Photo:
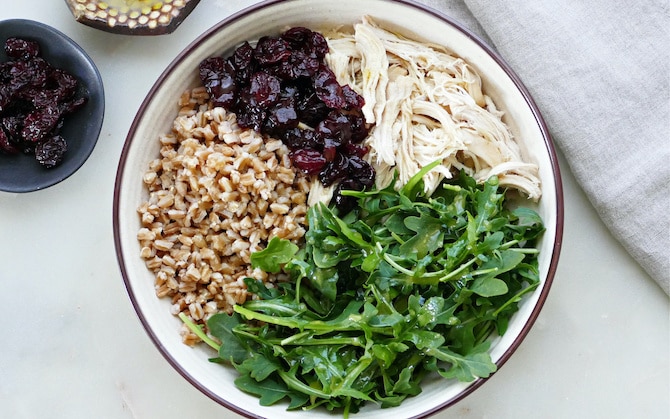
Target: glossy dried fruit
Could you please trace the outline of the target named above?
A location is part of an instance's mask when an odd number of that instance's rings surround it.
[[[348,105],[341,85],[337,81],[336,77],[330,68],[329,68],[323,63],[319,68],[314,77],[314,86],[317,97],[323,101],[330,109],[339,109],[344,108]]]
[[[2,128],[7,135],[10,141],[16,144],[21,141],[21,132],[23,125],[23,120],[26,118],[22,115],[17,115],[15,116],[7,116],[2,119]]]
[[[348,172],[349,159],[342,154],[336,154],[334,158],[319,172],[318,177],[320,182],[325,186],[329,186],[341,180],[346,179],[349,173]]]
[[[8,58],[15,60],[27,60],[39,56],[40,52],[40,48],[37,42],[14,37],[10,37],[5,41],[4,50]]]
[[[0,128],[0,151],[6,154],[18,154],[20,150],[13,144],[11,142],[9,137],[4,130]]]
[[[304,27],[294,27],[284,32],[280,37],[290,43],[294,50],[300,50],[304,51],[311,56],[320,60],[323,59],[329,50],[327,41],[323,35]]]
[[[48,75],[47,82],[56,86],[53,90],[54,95],[57,97],[59,102],[71,99],[76,93],[78,85],[78,80],[72,75],[60,69],[55,69]]]
[[[349,142],[351,137],[351,127],[349,117],[340,110],[334,110],[329,113],[327,117],[318,124],[316,128],[317,138],[321,139],[323,145],[325,146],[329,145],[337,148]]]
[[[42,109],[37,109],[25,116],[24,125],[21,132],[21,138],[25,141],[35,143],[42,141],[56,127],[61,116],[61,113],[56,106],[52,106]]]
[[[36,158],[40,164],[47,168],[52,168],[59,164],[63,159],[64,155],[67,150],[67,144],[63,137],[57,135],[39,143],[35,148],[35,154]]]
[[[282,99],[276,104],[268,110],[266,119],[262,131],[272,134],[276,133],[281,138],[282,133],[298,127],[299,121],[293,98],[288,97]]]
[[[307,174],[312,175],[317,174],[326,166],[327,162],[320,151],[309,149],[298,149],[290,153],[292,161],[295,167]]]
[[[374,185],[375,176],[375,172],[371,165],[360,157],[355,155],[349,157],[348,162],[347,168],[348,172],[350,178],[356,180],[362,185],[369,188]]]
[[[266,36],[259,39],[254,52],[254,57],[258,62],[262,66],[279,62],[289,58],[291,54],[289,43],[279,38]]]
[[[200,78],[203,84],[206,88],[214,105],[228,108],[235,100],[236,87],[235,80],[235,71],[233,66],[220,57],[213,57],[205,60],[200,64],[199,71]]]
[[[276,103],[280,97],[281,87],[281,81],[276,77],[263,71],[260,71],[255,73],[251,76],[249,92],[251,95],[253,106],[268,107]]]
[[[306,149],[316,149],[320,148],[316,141],[314,131],[310,129],[295,127],[280,134],[279,137],[291,150]]]
[[[361,95],[356,92],[348,85],[344,85],[342,88],[343,95],[345,99],[347,109],[361,109],[364,105],[364,99]]]
[[[315,92],[311,91],[306,94],[301,96],[301,98],[297,104],[297,110],[300,116],[301,121],[302,121],[309,126],[317,126],[320,121],[326,118],[330,110],[323,101],[318,98]]]

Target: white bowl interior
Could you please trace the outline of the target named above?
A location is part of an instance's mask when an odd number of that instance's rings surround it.
[[[548,291],[558,257],[562,227],[562,197],[557,165],[551,143],[538,113],[531,106],[532,101],[518,85],[518,80],[504,68],[503,62],[455,24],[446,21],[444,17],[421,6],[400,1],[374,0],[342,0],[336,1],[293,0],[270,2],[255,6],[232,17],[208,31],[184,51],[171,65],[156,83],[137,116],[125,145],[116,184],[114,208],[115,237],[120,265],[133,303],[147,331],[168,361],[186,378],[207,395],[244,415],[278,418],[306,415],[310,417],[333,417],[326,411],[286,412],[285,406],[261,407],[257,399],[238,390],[233,383],[237,371],[207,361],[213,354],[208,347],[191,348],[183,344],[179,335],[180,320],[169,313],[169,302],[155,297],[153,276],[139,256],[140,248],[136,236],[141,223],[135,209],[147,195],[141,180],[149,162],[158,156],[158,134],[168,132],[177,113],[177,100],[182,92],[198,83],[197,68],[200,61],[208,57],[229,52],[243,41],[256,39],[263,35],[276,34],[289,26],[305,26],[316,29],[354,23],[367,14],[384,26],[410,37],[438,43],[446,46],[474,66],[482,76],[485,91],[506,114],[506,121],[514,134],[524,144],[529,157],[539,165],[543,196],[537,208],[544,220],[547,230],[541,242],[540,271],[542,285],[524,300],[504,336],[494,341],[492,356],[495,363],[504,362],[518,345],[537,316]],[[408,417],[419,416],[455,402],[481,383],[459,383],[437,379],[426,384],[421,395],[406,400],[393,414]],[[392,412],[368,406],[355,416],[359,418],[381,417]]]

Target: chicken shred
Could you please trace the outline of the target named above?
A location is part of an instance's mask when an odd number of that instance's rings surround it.
[[[541,192],[537,165],[527,161],[521,148],[502,119],[503,114],[483,91],[481,78],[472,66],[442,47],[406,39],[380,27],[367,15],[353,27],[353,32],[338,31],[326,34],[331,49],[325,59],[342,85],[347,84],[364,98],[363,114],[372,127],[365,143],[370,149],[367,158],[377,173],[376,188],[384,188],[392,184],[396,171],[398,176],[395,187],[399,188],[423,167],[438,159],[444,163],[423,176],[426,193],[431,194],[445,178],[450,179],[454,170],[464,170],[480,182],[496,174],[501,185],[519,190],[530,199],[539,200]]]

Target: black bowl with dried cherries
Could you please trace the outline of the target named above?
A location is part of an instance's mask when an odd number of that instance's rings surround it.
[[[294,167],[309,175],[316,175],[325,186],[337,185],[333,199],[336,206],[346,212],[355,204],[355,200],[340,194],[341,189],[363,190],[374,185],[375,171],[362,157],[369,151],[362,143],[369,133],[362,111],[364,99],[348,86],[340,85],[331,69],[323,62],[329,48],[326,39],[319,33],[303,27],[294,27],[277,36],[264,36],[253,46],[246,42],[227,57],[211,57],[201,62],[199,70],[200,77],[209,94],[212,105],[222,107],[236,114],[238,125],[281,140],[288,146]]]
[[[0,63],[0,152],[7,154],[34,154],[37,161],[46,168],[52,168],[61,163],[67,150],[67,142],[60,134],[64,117],[82,107],[88,99],[77,94],[79,82],[75,76],[61,69],[54,67],[41,56],[39,42],[10,36],[4,43],[4,51],[9,61]]]

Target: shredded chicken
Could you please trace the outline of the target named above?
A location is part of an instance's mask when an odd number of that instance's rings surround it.
[[[439,46],[408,40],[379,27],[370,17],[364,17],[361,22],[355,25],[353,33],[339,31],[327,34],[330,50],[326,60],[341,84],[348,84],[366,100],[363,112],[367,122],[373,125],[365,144],[371,148],[367,158],[377,172],[376,186],[383,189],[392,183],[396,170],[399,176],[395,187],[401,187],[424,166],[440,159],[443,163],[424,176],[425,192],[432,193],[443,179],[452,177],[453,170],[463,169],[481,183],[493,175],[497,175],[501,185],[519,190],[535,201],[540,198],[541,192],[537,166],[525,159],[521,148],[502,119],[503,114],[483,91],[481,78],[468,63]]]

